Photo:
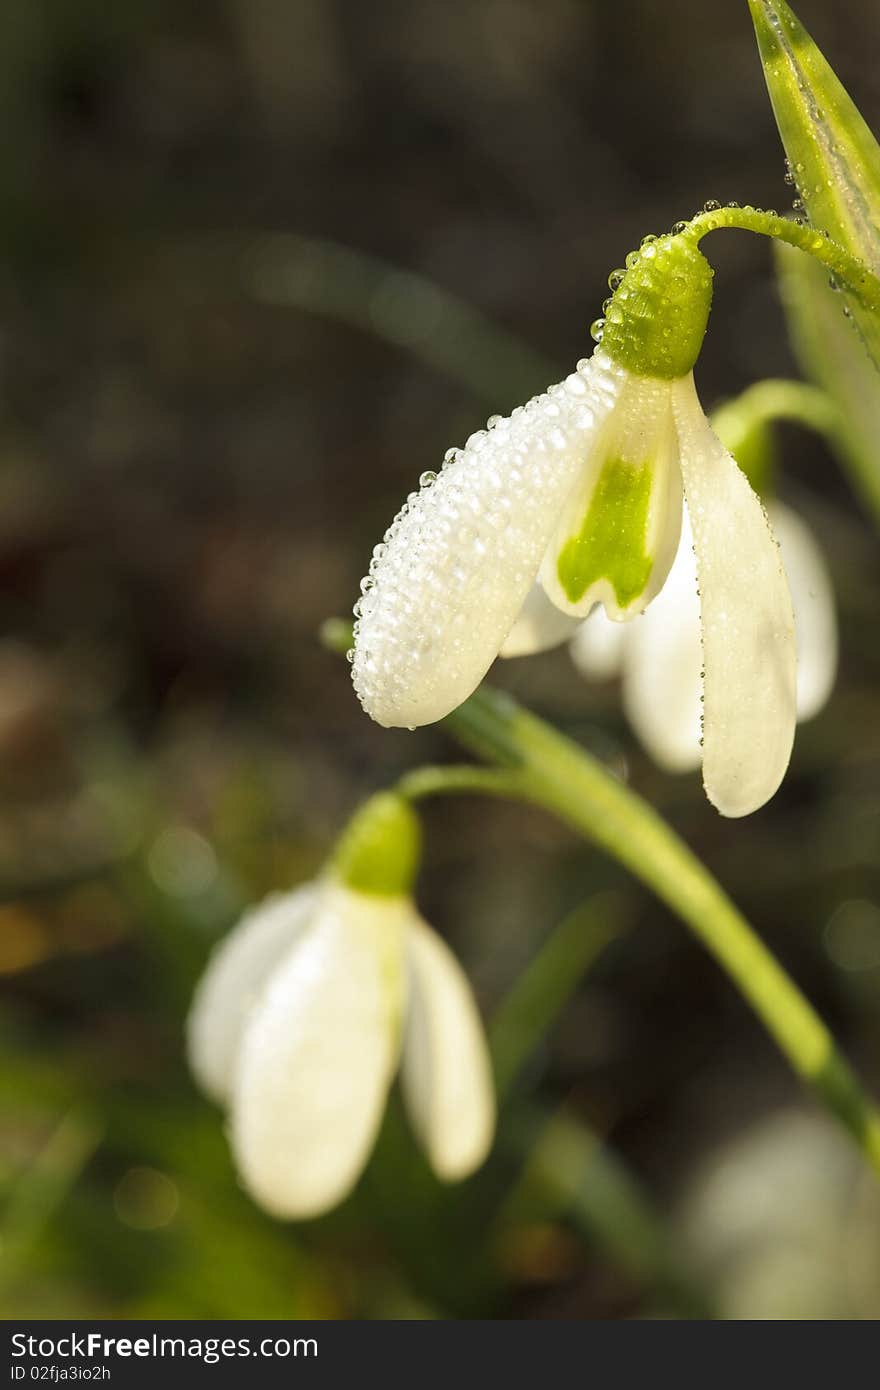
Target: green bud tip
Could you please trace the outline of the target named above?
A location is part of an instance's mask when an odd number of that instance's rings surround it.
[[[416,813],[404,798],[392,792],[382,792],[371,797],[354,815],[339,840],[330,863],[331,870],[347,887],[363,893],[392,897],[409,895],[412,889],[421,858],[421,826]]]
[[[665,235],[645,244],[628,258],[628,267],[608,306],[602,337],[602,351],[638,376],[672,380],[688,375],[696,361],[705,335],[712,298],[713,269],[686,233]]]

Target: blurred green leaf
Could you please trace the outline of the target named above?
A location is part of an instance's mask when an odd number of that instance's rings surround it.
[[[505,399],[530,396],[555,370],[544,358],[466,303],[425,277],[330,241],[292,234],[264,238],[250,251],[244,278],[256,298],[270,304],[291,307],[342,320],[414,354],[496,406]]]
[[[827,61],[784,0],[749,0],[768,89],[786,154],[805,209],[813,226],[827,233],[876,272],[880,271],[880,147],[871,131]],[[880,367],[880,321],[852,297],[847,296],[853,319],[874,362]]]
[[[712,1316],[708,1296],[697,1288],[672,1245],[665,1225],[635,1178],[611,1148],[576,1115],[563,1109],[548,1117],[534,1112],[523,1134],[527,1160],[504,1214],[506,1221],[522,1222],[531,1211],[543,1217],[565,1218],[608,1253],[621,1270],[638,1284],[671,1301],[686,1316],[705,1318]]]
[[[496,1012],[489,1029],[498,1095],[504,1099],[526,1060],[539,1044],[581,982],[585,974],[608,945],[625,930],[623,903],[618,895],[607,892],[579,905],[562,920],[549,936],[528,966],[515,982]]]
[[[823,268],[791,247],[777,244],[777,265],[781,294],[796,355],[805,374],[823,388],[836,408],[836,426],[828,435],[859,496],[880,525],[880,378],[844,314],[840,295],[829,288]]]

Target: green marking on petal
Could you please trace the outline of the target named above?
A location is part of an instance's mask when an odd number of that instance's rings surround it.
[[[651,574],[653,561],[646,548],[648,517],[654,470],[650,461],[638,465],[616,457],[604,463],[579,532],[563,545],[556,564],[559,581],[569,601],[576,604],[592,585],[604,578],[612,585],[619,608],[626,609],[643,593]]]

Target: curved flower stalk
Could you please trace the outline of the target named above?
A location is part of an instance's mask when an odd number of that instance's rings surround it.
[[[664,590],[638,622],[624,625],[612,623],[600,609],[589,617],[570,640],[573,663],[587,678],[599,680],[621,675],[623,705],[631,726],[648,753],[659,766],[672,773],[697,770],[702,760],[702,654],[697,570],[690,525],[685,520],[678,552]],[[799,724],[815,716],[823,707],[832,691],[837,665],[837,627],[832,585],[824,558],[808,526],[791,508],[779,501],[767,502],[767,512],[779,547],[790,588],[795,617],[797,657],[796,709]]]
[[[765,513],[747,481],[709,426],[696,395],[692,372],[705,332],[711,300],[712,270],[686,232],[649,240],[613,278],[606,319],[596,326],[601,346],[566,379],[449,453],[441,475],[425,474],[377,549],[356,612],[353,680],[364,708],[379,724],[415,727],[444,717],[475,689],[497,655],[541,649],[575,627],[598,603],[616,623],[639,615],[663,588],[679,546],[683,495],[690,517],[700,581],[700,614],[705,668],[704,780],[708,797],[725,816],[747,815],[773,795],[788,765],[795,723],[794,619],[786,580]]]
[[[356,816],[322,879],[268,900],[245,917],[214,954],[199,985],[188,1022],[190,1064],[199,1083],[211,1097],[230,1108],[230,1140],[243,1183],[258,1203],[277,1216],[304,1218],[319,1215],[341,1201],[353,1187],[373,1147],[393,1078],[400,1064],[404,1097],[414,1129],[437,1176],[448,1181],[464,1178],[483,1162],[493,1138],[495,1105],[487,1047],[477,1009],[466,978],[445,944],[420,917],[410,895],[419,855],[419,823],[405,800],[391,793],[375,796]]]

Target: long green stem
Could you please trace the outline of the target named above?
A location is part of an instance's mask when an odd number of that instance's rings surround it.
[[[727,228],[751,231],[791,245],[809,254],[852,291],[868,311],[880,313],[880,279],[861,261],[847,252],[837,243],[808,224],[795,222],[771,212],[749,206],[737,207],[726,206],[704,211],[693,218],[682,234],[697,243],[710,231]]]
[[[423,766],[405,774],[397,783],[395,789],[401,796],[413,801],[436,795],[473,792],[486,795],[493,795],[509,799],[520,799],[519,782],[515,774],[505,771],[466,764],[461,765]]]
[[[722,410],[735,409],[744,426],[755,426],[776,421],[785,421],[800,425],[824,436],[831,442],[835,441],[841,415],[826,392],[817,387],[795,380],[768,378],[749,386],[737,397],[723,406]]]
[[[880,1116],[835,1045],[833,1038],[815,1011],[700,861],[651,807],[617,780],[581,748],[518,706],[509,696],[483,687],[444,721],[458,741],[489,760],[517,770],[518,791],[526,799],[554,813],[611,854],[651,888],[685,921],[732,979],[798,1073],[853,1136],[868,1160],[880,1174]]]
[[[732,454],[754,489],[763,497],[772,496],[775,489],[775,455],[769,427],[777,421],[791,422],[821,434],[832,449],[839,448],[842,426],[841,413],[828,395],[819,388],[802,382],[779,379],[764,379],[745,389],[739,396],[725,402],[712,413],[711,422],[716,433]]]

